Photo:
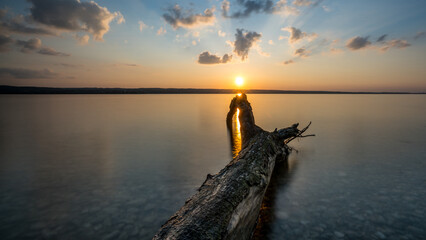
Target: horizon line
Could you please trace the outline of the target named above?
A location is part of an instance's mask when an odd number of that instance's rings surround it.
[[[112,87],[50,87],[24,86],[0,85],[0,94],[228,94],[241,92],[253,94],[292,94],[290,93],[299,94],[426,94],[426,92],[391,91],[347,91],[325,90],[298,90],[254,89],[242,89],[238,88],[234,89],[216,88],[170,88],[150,87],[134,88]]]

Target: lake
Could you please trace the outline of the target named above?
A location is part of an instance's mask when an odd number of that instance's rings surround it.
[[[151,239],[164,222],[196,191],[208,174],[215,174],[233,158],[225,123],[226,115],[232,95],[223,94],[195,95],[0,95],[0,239]],[[286,127],[298,122],[303,126],[312,121],[308,134],[315,133],[316,137],[305,138],[289,143],[296,150],[290,155],[288,166],[280,166],[272,180],[266,196],[267,202],[262,212],[266,217],[257,230],[255,239],[420,239],[426,235],[426,95],[345,95],[307,94],[261,95],[249,94],[248,99],[252,105],[256,123],[265,130]]]

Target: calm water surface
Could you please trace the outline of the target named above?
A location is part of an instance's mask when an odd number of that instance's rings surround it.
[[[232,95],[0,95],[0,239],[151,239],[158,229],[199,187],[208,173],[216,173],[233,158],[225,123],[226,114]],[[289,126],[297,121],[304,125],[313,122],[309,132],[318,136],[291,142],[291,146],[299,151],[291,154],[288,167],[282,165],[271,183],[263,213],[266,217],[257,230],[257,239],[423,239],[426,233],[426,95],[247,95],[253,108],[257,124],[267,130]]]

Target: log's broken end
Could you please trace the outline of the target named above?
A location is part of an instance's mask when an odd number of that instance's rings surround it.
[[[239,93],[232,99],[229,107],[229,111],[227,115],[227,123],[228,129],[232,130],[232,118],[236,113],[238,108],[240,110],[239,121],[240,121],[243,145],[249,142],[251,138],[255,136],[259,133],[264,132],[264,130],[255,124],[254,115],[252,111],[251,104],[248,102],[246,93]],[[299,123],[294,123],[291,127],[285,128],[279,130],[275,129],[272,133],[275,137],[281,141],[284,141],[286,144],[298,137],[303,137],[314,136],[316,135],[302,135],[308,129],[311,124],[311,121],[306,127],[301,130],[298,129]]]
[[[244,93],[240,93],[235,96],[231,101],[230,107],[229,111],[227,115],[227,125],[228,129],[232,129],[232,118],[239,108],[239,118],[241,129],[242,141],[243,145],[249,142],[252,137],[256,136],[259,132],[265,132],[261,128],[256,125],[252,109],[250,104],[247,99],[247,95]]]

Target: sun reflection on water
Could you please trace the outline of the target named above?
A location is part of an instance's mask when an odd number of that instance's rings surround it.
[[[237,107],[237,111],[235,114],[233,118],[233,122],[232,127],[233,125],[232,136],[233,134],[232,141],[232,153],[234,158],[237,156],[240,151],[242,146],[240,126],[239,115],[240,111]]]

